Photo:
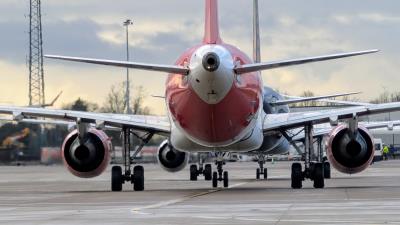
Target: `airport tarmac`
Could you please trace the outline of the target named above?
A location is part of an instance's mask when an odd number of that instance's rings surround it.
[[[0,224],[47,224],[51,225],[66,224],[209,224],[380,224],[400,224],[400,161],[387,161],[375,164],[363,173],[350,176],[333,171],[333,179],[326,181],[326,189],[313,189],[311,181],[305,181],[303,189],[293,191],[290,187],[289,162],[268,163],[270,180],[254,180],[257,163],[228,163],[225,168],[230,171],[230,188],[211,189],[211,183],[199,177],[199,181],[188,181],[188,168],[181,172],[172,174],[163,171],[157,165],[145,164],[145,192],[134,192],[129,184],[124,185],[125,192],[110,193],[110,169],[104,174],[94,179],[80,179],[71,175],[61,166],[24,166],[18,167],[4,166],[0,167]]]

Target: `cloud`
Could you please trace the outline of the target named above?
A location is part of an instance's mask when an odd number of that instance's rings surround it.
[[[348,25],[356,23],[361,23],[366,22],[382,24],[383,23],[400,23],[400,16],[392,15],[388,14],[384,14],[377,12],[373,12],[371,13],[360,13],[355,15],[345,14],[337,14],[332,16],[332,19],[337,22],[343,24]]]

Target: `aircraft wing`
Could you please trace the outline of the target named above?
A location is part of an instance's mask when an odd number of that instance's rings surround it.
[[[400,102],[396,102],[392,103],[378,104],[373,105],[349,107],[345,108],[328,110],[313,111],[309,112],[287,113],[277,114],[269,114],[265,116],[264,121],[264,133],[272,132],[277,131],[282,131],[296,128],[301,127],[307,124],[316,124],[327,123],[333,121],[352,118],[356,116],[362,116],[382,113],[396,111],[400,111]]]
[[[400,120],[396,120],[394,121],[378,121],[370,122],[360,121],[359,124],[365,127],[369,130],[379,129],[386,128],[391,131],[394,127],[396,127],[400,126]],[[333,127],[328,124],[323,124],[326,126],[318,126],[314,127],[313,137],[318,137],[327,135],[331,132]],[[290,139],[293,141],[303,141],[304,139],[304,132],[303,132],[298,129],[291,131],[291,133],[296,133],[296,135]]]
[[[116,114],[85,112],[39,108],[4,106],[0,106],[0,114],[7,114],[13,116],[13,120],[20,121],[33,118],[44,118],[71,121],[76,122],[79,118],[82,122],[94,124],[104,127],[114,127],[118,128],[127,127],[138,131],[151,132],[167,136],[170,134],[170,122],[168,118],[164,116],[150,116],[136,115]]]
[[[297,97],[284,95],[282,96],[286,97],[290,99],[278,100],[274,102],[270,102],[269,104],[274,105],[284,105],[298,103],[302,102],[315,101],[319,100],[332,98],[337,97],[347,96],[352,95],[358,94],[361,92],[352,92],[348,93],[345,93],[329,95],[321,96],[303,97]]]
[[[331,103],[335,105],[352,106],[366,106],[373,105],[372,103],[360,102],[353,101],[335,100],[330,99],[329,100],[330,96],[320,96],[320,98],[314,99],[311,100],[313,101],[327,103]],[[307,98],[298,96],[293,96],[281,94],[284,97],[289,99],[287,100],[294,100],[298,99],[300,100],[303,98],[305,98],[305,100],[309,100]],[[356,92],[352,93],[348,93],[347,95],[355,94],[359,94],[359,92]],[[340,95],[334,96],[333,95],[330,97],[340,97]],[[344,97],[347,94],[343,94]],[[317,97],[319,97],[318,95]]]

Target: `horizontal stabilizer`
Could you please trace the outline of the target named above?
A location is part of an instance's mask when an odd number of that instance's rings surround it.
[[[281,100],[277,100],[279,101],[268,103],[274,106],[279,105],[284,105],[298,103],[302,102],[313,101],[318,100],[331,98],[338,97],[347,96],[351,95],[360,94],[360,92],[353,92],[349,93],[346,93],[330,95],[322,96],[304,97],[300,97],[286,96],[284,97],[288,97],[292,99]]]
[[[99,59],[84,58],[76,57],[61,56],[53,55],[45,55],[46,58],[57,59],[69,61],[79,62],[102,65],[129,68],[141,70],[155,71],[162,72],[177,74],[187,75],[189,72],[189,68],[179,66],[171,65],[150,64],[144,63],[131,62],[123,61],[119,61]]]
[[[323,61],[341,58],[361,55],[375,53],[379,51],[380,50],[365,50],[367,51],[362,51],[346,53],[334,54],[322,56],[311,57],[296,59],[269,62],[261,63],[257,63],[251,64],[241,65],[234,69],[237,74],[241,74],[259,71],[272,69],[282,67],[297,65],[314,62]]]

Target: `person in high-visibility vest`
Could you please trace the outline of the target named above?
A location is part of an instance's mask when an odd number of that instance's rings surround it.
[[[386,144],[383,148],[382,152],[383,158],[384,160],[388,160],[389,148]]]

